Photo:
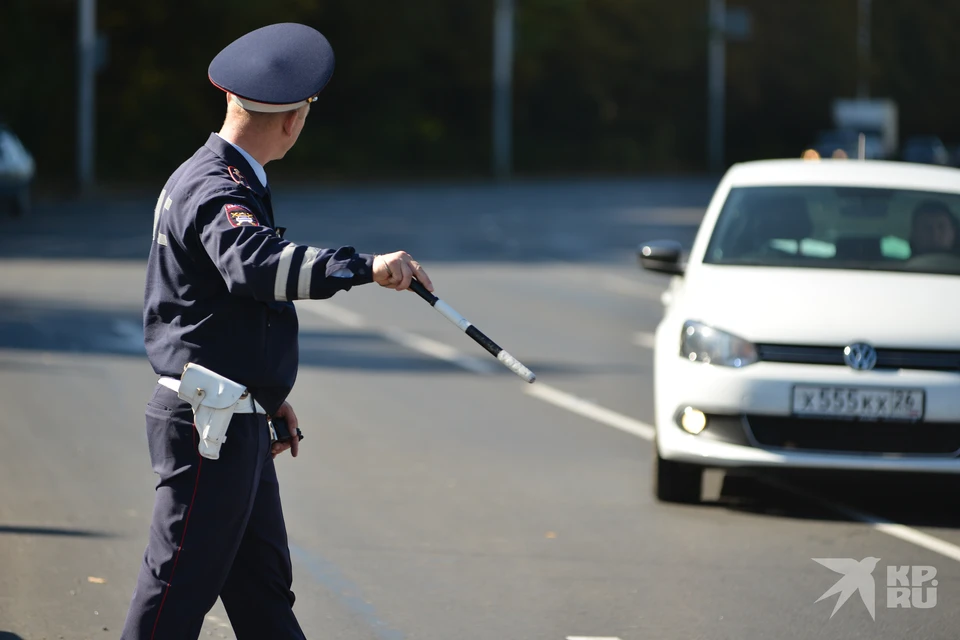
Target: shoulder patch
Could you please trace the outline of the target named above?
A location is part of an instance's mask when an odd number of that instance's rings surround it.
[[[233,180],[238,184],[247,188],[251,188],[249,183],[243,175],[236,167],[232,166],[228,166],[228,173]]]
[[[253,212],[245,206],[237,204],[228,204],[223,208],[232,227],[247,226],[261,226]]]

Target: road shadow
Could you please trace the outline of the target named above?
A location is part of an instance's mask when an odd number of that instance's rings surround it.
[[[146,358],[140,309],[108,309],[60,303],[56,301],[12,298],[0,298],[0,349],[46,353],[73,353]],[[300,366],[305,367],[408,374],[415,373],[474,374],[450,362],[422,354],[388,340],[379,332],[368,330],[338,330],[334,331],[300,330]],[[632,374],[649,372],[649,367],[639,362],[612,363],[592,365],[535,360],[525,363],[539,375],[556,376],[601,374]],[[42,358],[30,360],[24,358],[0,355],[0,370],[49,372],[60,367],[59,363],[45,363]],[[481,367],[487,367],[492,375],[513,375],[478,348],[472,356]],[[79,363],[72,370],[62,369],[60,373],[72,375],[85,367]]]
[[[674,238],[689,246],[717,182],[713,179],[548,181],[500,185],[494,184],[395,186],[339,188],[273,188],[277,224],[288,228],[285,237],[295,242],[324,247],[352,245],[362,252],[382,253],[405,248],[426,265],[438,262],[502,262],[513,263],[568,262],[611,263],[634,251],[639,242],[661,238]],[[40,203],[30,216],[8,221],[0,241],[0,258],[34,258],[117,260],[145,260],[151,243],[156,193],[102,195],[82,200]]]
[[[51,352],[99,354],[110,355],[144,356],[141,311],[132,309],[108,309],[65,304],[51,300],[36,300],[13,298],[0,298],[0,349],[9,349]],[[22,368],[20,364],[4,361],[3,368]]]
[[[469,375],[476,375],[465,368],[432,356],[424,355],[387,339],[380,332],[364,330],[308,331],[300,330],[300,365],[309,367],[386,372],[425,373],[455,373]],[[524,364],[540,376],[559,376],[601,374],[612,374],[616,375],[649,373],[650,367],[641,362],[609,363],[593,365],[541,360],[524,360]],[[486,352],[477,347],[464,356],[473,359],[478,367],[489,371],[490,375],[513,375]]]
[[[0,298],[0,350],[121,356],[146,358],[140,309],[108,309],[44,300]],[[474,374],[453,363],[419,353],[389,340],[375,330],[301,330],[299,337],[301,367],[411,374]],[[641,362],[610,363],[591,365],[556,361],[534,360],[525,363],[540,376],[558,376],[604,374],[641,374],[649,372],[649,367]],[[64,369],[58,362],[45,362],[43,358],[27,358],[0,354],[0,370],[55,372],[71,375],[87,368],[81,363]],[[470,356],[493,375],[513,375],[478,347]]]
[[[93,538],[101,539],[114,538],[114,534],[98,531],[58,527],[36,526],[24,526],[0,525],[0,535],[48,536],[60,537]],[[0,640],[4,637],[0,634]]]
[[[11,632],[0,631],[0,640],[25,640],[20,636]]]
[[[908,526],[953,529],[960,529],[960,507],[953,498],[960,489],[960,477],[949,474],[934,474],[814,471],[796,470],[772,471],[767,470],[751,473],[725,473],[718,500],[703,503],[709,506],[775,517],[850,522],[863,522],[865,518],[876,517]]]

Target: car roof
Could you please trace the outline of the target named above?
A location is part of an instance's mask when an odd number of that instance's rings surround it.
[[[960,169],[955,168],[902,162],[873,160],[828,159],[807,160],[799,159],[781,159],[745,162],[732,165],[724,178],[731,188],[745,186],[793,186],[808,185],[894,188],[952,193],[960,193]]]

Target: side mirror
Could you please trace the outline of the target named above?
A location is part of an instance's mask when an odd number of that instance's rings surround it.
[[[681,260],[683,251],[680,243],[672,240],[661,240],[653,241],[642,244],[638,247],[638,261],[641,267],[647,270],[674,275],[683,275],[685,266]]]

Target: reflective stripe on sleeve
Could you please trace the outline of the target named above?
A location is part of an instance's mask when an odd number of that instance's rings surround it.
[[[293,258],[297,245],[291,243],[285,246],[281,252],[279,259],[275,285],[275,299],[278,301],[287,301],[286,290],[288,277],[291,269]]]
[[[313,247],[308,247],[302,261],[298,278],[298,289],[297,293],[298,299],[309,299],[311,287],[313,270],[314,265],[320,253],[320,249]]]

